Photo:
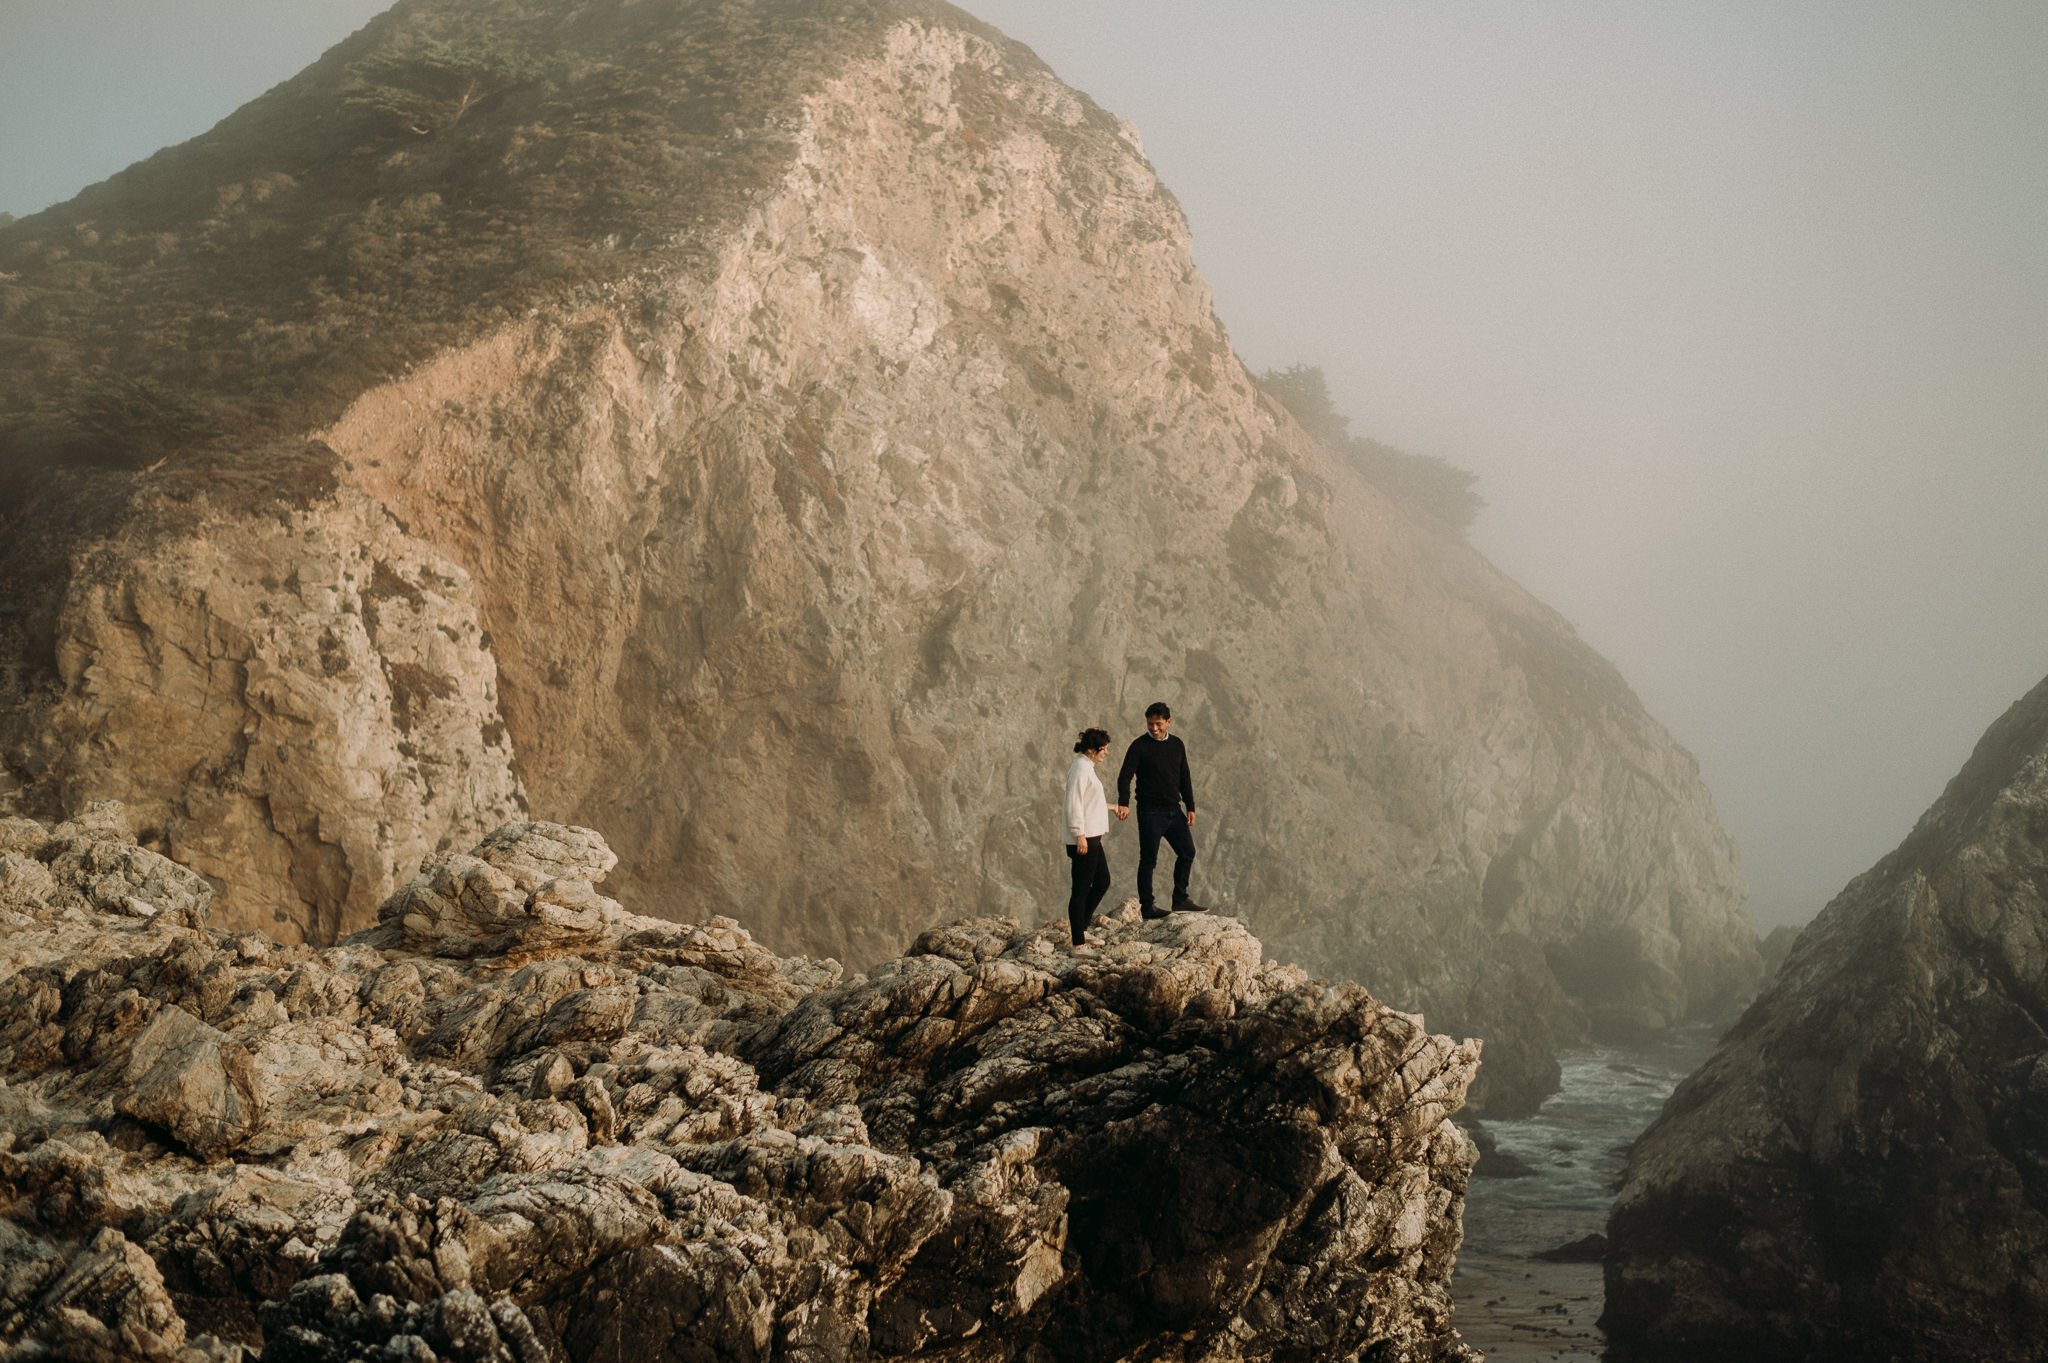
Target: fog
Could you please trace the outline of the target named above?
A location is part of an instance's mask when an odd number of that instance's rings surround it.
[[[1742,854],[1761,921],[1802,921],[1904,834],[1996,715],[2048,670],[2048,251],[2048,5],[1840,3],[1242,4],[1156,0],[976,0],[967,7],[1036,49],[1064,78],[1133,123],[1192,222],[1198,259],[1238,349],[1255,369],[1317,363],[1355,431],[1474,470],[1487,502],[1471,538],[1620,666],[1650,710],[1694,753]],[[215,120],[298,69],[383,7],[379,0],[0,2],[0,211],[36,211]]]

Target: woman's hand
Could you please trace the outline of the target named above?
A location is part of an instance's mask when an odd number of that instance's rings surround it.
[[[1088,850],[1088,841],[1085,835],[1076,838],[1076,848],[1077,854],[1086,856]]]
[[[1123,805],[1113,806],[1112,812],[1119,821],[1127,821],[1130,816],[1130,811],[1129,807]]]

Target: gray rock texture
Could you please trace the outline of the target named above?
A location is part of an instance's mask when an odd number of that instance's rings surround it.
[[[422,863],[520,812],[606,828],[620,849],[619,884],[647,911],[689,922],[741,912],[774,947],[873,963],[939,916],[1057,917],[1064,894],[1055,803],[1074,731],[1101,723],[1128,739],[1151,699],[1174,703],[1202,801],[1200,895],[1245,914],[1277,952],[1493,1039],[1484,1096],[1504,1109],[1532,1104],[1553,1082],[1558,1041],[1653,1031],[1745,998],[1759,967],[1736,860],[1694,766],[1603,659],[1454,535],[1382,496],[1258,393],[1213,312],[1182,215],[1129,128],[1062,84],[1027,51],[945,5],[847,0],[805,6],[422,0],[399,8],[216,131],[0,235],[0,359],[19,358],[17,458],[79,448],[25,485],[0,542],[5,749],[19,804],[55,815],[117,798],[153,845],[215,880],[221,921],[320,944],[359,927]],[[386,128],[365,121],[425,41],[501,54],[487,98]],[[95,365],[207,399],[212,427],[158,455],[164,420],[115,440]],[[81,504],[121,510],[49,540]],[[1127,834],[1110,851],[1125,886],[1135,857]]]
[[[1989,729],[1968,763],[1898,849],[1850,884],[1798,938],[1784,966],[1703,1069],[1685,1082],[1633,1153],[1611,1220],[1605,1324],[1619,1356],[1649,1358],[2004,1360],[2039,1357],[2048,1334],[2048,682],[2043,682]]]
[[[195,1363],[712,1361],[1470,1359],[1452,1327],[1449,1284],[1473,1148],[1451,1120],[1478,1068],[1478,1044],[1439,1037],[1363,992],[1262,961],[1259,943],[1232,920],[1194,914],[1143,924],[1127,904],[1085,953],[1008,920],[970,919],[925,932],[907,953],[850,978],[835,963],[776,958],[729,919],[694,927],[629,914],[595,887],[615,858],[588,830],[525,821],[499,829],[468,854],[444,854],[382,907],[377,926],[324,950],[204,927],[205,882],[104,831],[0,823],[7,878],[0,886],[0,1348],[8,1357]],[[138,915],[122,905],[148,884],[190,891],[188,907]]]

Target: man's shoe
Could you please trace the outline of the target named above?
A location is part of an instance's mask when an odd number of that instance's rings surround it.
[[[1168,911],[1159,908],[1152,904],[1142,904],[1140,910],[1141,918],[1145,920],[1154,920],[1168,917]]]
[[[1198,913],[1205,913],[1210,911],[1208,906],[1201,905],[1190,899],[1182,899],[1173,904],[1173,912]]]

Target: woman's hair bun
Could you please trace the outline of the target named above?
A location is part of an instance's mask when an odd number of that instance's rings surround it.
[[[1108,746],[1110,742],[1110,735],[1106,730],[1099,728],[1088,728],[1081,731],[1072,751],[1078,753],[1084,753]]]

